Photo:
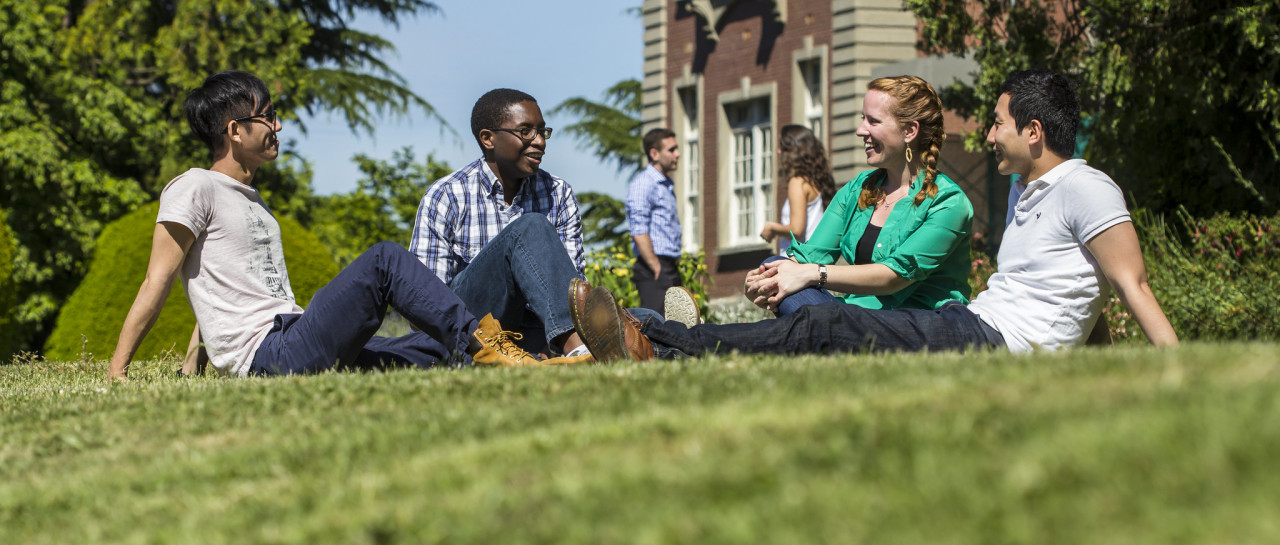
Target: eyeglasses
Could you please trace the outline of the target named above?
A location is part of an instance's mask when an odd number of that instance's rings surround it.
[[[493,131],[502,131],[511,133],[527,143],[533,140],[536,135],[540,134],[544,140],[548,140],[552,134],[553,129],[549,127],[545,127],[540,129],[530,126],[519,128],[493,128],[487,129]]]
[[[232,121],[241,122],[259,118],[263,119],[268,125],[274,126],[277,120],[277,117],[275,108],[271,108],[266,112],[233,119]],[[225,133],[228,129],[224,128],[223,132]]]

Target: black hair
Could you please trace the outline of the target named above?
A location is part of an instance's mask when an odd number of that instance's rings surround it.
[[[229,70],[216,73],[208,77],[201,86],[191,91],[184,102],[184,110],[191,130],[208,148],[213,153],[229,120],[256,114],[255,109],[270,102],[270,94],[264,82],[253,74],[243,71]]]
[[[508,119],[510,107],[521,102],[530,102],[537,103],[536,99],[527,93],[513,89],[499,88],[487,92],[478,99],[473,108],[471,118],[471,128],[473,135],[479,144],[481,130],[497,128]]]
[[[1077,133],[1080,122],[1080,104],[1073,85],[1064,75],[1042,69],[1017,71],[1008,77],[1000,87],[999,95],[1008,94],[1010,114],[1019,133],[1033,120],[1039,120],[1044,130],[1046,147],[1058,155],[1068,158],[1074,155]]]
[[[643,138],[643,149],[646,159],[650,161],[649,150],[659,149],[662,141],[668,138],[672,138],[676,136],[674,132],[665,128],[655,128],[647,132]]]

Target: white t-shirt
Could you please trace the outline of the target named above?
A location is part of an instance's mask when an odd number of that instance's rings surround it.
[[[1083,159],[1063,162],[1036,181],[1015,183],[1011,189],[1006,228],[997,257],[998,269],[988,280],[988,290],[979,294],[968,307],[985,322],[1001,332],[1009,349],[1016,352],[1077,346],[1083,343],[1100,315],[1110,288],[1095,259],[1086,249],[1085,243],[1108,228],[1130,220],[1121,189],[1105,174],[1087,165]]]
[[[255,189],[218,172],[193,168],[173,179],[162,192],[157,222],[173,222],[187,227],[196,237],[183,262],[181,274],[184,288],[197,320],[212,365],[219,373],[240,376],[247,375],[254,353],[270,329],[277,314],[301,313],[303,309],[296,304],[286,269],[279,225]]]

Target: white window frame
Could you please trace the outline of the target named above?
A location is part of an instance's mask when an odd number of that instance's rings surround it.
[[[680,89],[678,93],[683,111],[683,137],[681,164],[683,185],[683,212],[681,216],[683,251],[694,252],[700,250],[701,188],[701,155],[698,110],[697,87],[691,86]]]
[[[803,124],[811,130],[820,141],[825,141],[824,126],[824,101],[823,91],[824,87],[822,66],[824,59],[819,56],[798,61],[797,67],[803,87],[802,98],[802,106]]]
[[[773,192],[773,170],[774,142],[769,98],[765,97],[726,105],[726,115],[731,130],[729,178],[731,195],[729,201],[729,242],[731,246],[746,246],[760,243],[759,233],[765,222],[773,217],[775,196]]]

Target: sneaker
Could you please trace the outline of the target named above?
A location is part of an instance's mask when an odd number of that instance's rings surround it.
[[[664,301],[664,319],[669,322],[673,321],[681,323],[689,328],[702,323],[697,303],[692,292],[686,288],[679,286],[668,288],[665,294]]]
[[[640,332],[639,321],[619,306],[612,294],[607,288],[597,287],[592,290],[587,297],[581,314],[575,322],[580,325],[578,332],[596,360],[602,362],[621,360],[645,361],[654,358],[653,347],[649,340]]]
[[[477,328],[472,335],[471,343],[473,364],[479,366],[507,367],[518,366],[543,365],[543,361],[536,358],[518,346],[513,342],[522,338],[522,334],[508,331],[503,331],[500,324],[491,314],[487,314],[480,322]]]

